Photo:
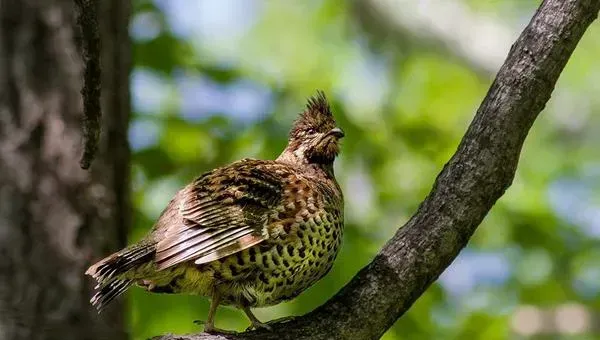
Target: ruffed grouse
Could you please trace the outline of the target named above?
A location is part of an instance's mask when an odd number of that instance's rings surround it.
[[[100,310],[135,283],[150,292],[196,294],[211,298],[211,305],[204,331],[218,331],[213,324],[218,305],[233,305],[243,310],[255,328],[268,327],[254,316],[249,308],[273,305],[294,298],[321,278],[330,270],[340,247],[343,229],[343,195],[333,173],[333,162],[339,151],[339,141],[345,134],[336,124],[325,95],[319,91],[309,102],[291,129],[287,147],[276,160],[243,159],[224,167],[207,172],[176,193],[151,230],[142,240],[92,265],[86,272],[98,281],[97,292],[90,302]]]

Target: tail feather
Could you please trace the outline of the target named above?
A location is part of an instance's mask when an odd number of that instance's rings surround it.
[[[154,253],[154,247],[147,247],[143,246],[130,249],[126,248],[125,250],[114,254],[100,261],[89,268],[86,272],[86,274],[91,276],[100,282],[107,281],[124,273],[141,263],[146,262],[147,258]]]
[[[124,292],[133,284],[134,280],[124,280],[114,279],[109,283],[100,288],[100,290],[94,295],[90,301],[93,306],[95,306],[99,313],[114,299],[120,295]]]
[[[131,270],[152,260],[156,248],[151,244],[145,245],[136,245],[129,247],[109,256],[93,265],[84,273],[93,277],[98,283],[96,287],[97,291],[90,301],[100,312],[107,304],[120,295],[132,285],[135,280],[127,275]]]

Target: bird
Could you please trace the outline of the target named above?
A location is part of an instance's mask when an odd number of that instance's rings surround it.
[[[342,190],[335,177],[333,164],[340,151],[340,140],[346,135],[337,125],[324,91],[318,91],[308,99],[305,108],[293,123],[286,147],[275,160],[264,160],[246,158],[204,173],[176,193],[147,234],[139,241],[93,264],[85,273],[97,281],[96,292],[90,301],[99,313],[113,300],[134,285],[154,293],[201,295],[211,300],[203,331],[209,333],[229,332],[215,327],[215,314],[220,305],[236,307],[243,311],[251,322],[249,329],[271,329],[270,323],[263,323],[252,312],[252,308],[271,306],[295,298],[329,272],[341,247],[344,225],[344,202]]]

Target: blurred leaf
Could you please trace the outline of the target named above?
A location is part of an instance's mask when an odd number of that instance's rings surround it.
[[[133,177],[134,227],[130,234],[131,241],[141,239],[176,189],[201,173],[244,157],[275,159],[285,146],[289,127],[309,95],[322,88],[328,94],[337,122],[347,132],[335,170],[346,197],[346,227],[343,246],[331,273],[293,301],[255,311],[262,320],[305,313],[322,304],[353,277],[412,214],[430,190],[439,171],[453,154],[491,82],[452,57],[438,53],[448,49],[422,48],[419,36],[401,40],[375,26],[364,32],[358,29],[355,5],[331,0],[302,2],[245,2],[248,18],[245,31],[239,31],[239,23],[233,21],[229,2],[206,2],[202,18],[211,18],[210,22],[170,20],[158,9],[176,2],[138,0],[133,2],[136,13],[151,11],[159,14],[163,31],[154,40],[134,42],[134,66],[159,73],[166,85],[145,93],[159,93],[167,102],[133,119],[151,119],[159,129],[157,144],[134,151]],[[600,175],[600,97],[598,93],[600,26],[596,25],[586,34],[561,77],[550,102],[527,138],[514,182],[472,237],[469,248],[506,256],[511,268],[485,268],[480,264],[454,274],[464,290],[459,296],[443,284],[434,284],[382,339],[511,339],[510,319],[516,305],[531,304],[550,308],[573,300],[599,310],[598,288],[600,236],[593,234],[600,217],[600,195],[596,184]],[[164,332],[183,333],[200,330],[191,321],[206,318],[208,302],[202,297],[147,293],[133,288],[129,296],[131,331],[134,339],[144,339]],[[485,2],[468,0],[463,2],[474,12],[514,27],[524,24],[540,1],[499,1]],[[253,113],[252,121],[241,114],[255,99],[251,93],[231,95],[233,86],[243,79],[270,88],[269,112]],[[220,308],[217,319],[218,327],[242,330],[249,324],[241,312],[231,308]],[[187,76],[211,80],[195,89],[199,96],[182,95],[179,82]],[[171,22],[190,26],[186,38],[172,36]],[[495,271],[508,271],[502,282],[489,282],[480,278]],[[195,110],[193,120],[179,113],[185,108]],[[190,1],[189,10],[197,8]],[[221,108],[232,104],[230,111]]]

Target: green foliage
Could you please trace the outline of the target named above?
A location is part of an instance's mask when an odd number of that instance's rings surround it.
[[[163,6],[140,0],[135,3],[136,21],[144,14],[153,19],[158,33],[134,42],[134,66],[157,77],[162,89],[153,95],[134,88],[134,100],[159,101],[149,109],[134,108],[133,126],[154,126],[155,140],[134,150],[133,181],[135,212],[131,241],[137,240],[146,232],[175,191],[200,173],[243,157],[275,158],[284,146],[290,124],[308,96],[322,88],[334,103],[334,113],[347,135],[335,170],[346,195],[346,228],[343,249],[331,273],[294,301],[255,312],[261,320],[308,312],[326,301],[370,261],[387,239],[409,218],[429,191],[437,173],[453,153],[490,84],[490,79],[447,56],[417,45],[400,54],[394,46],[398,40],[364,34],[354,8],[346,2],[328,1],[290,2],[267,2],[256,4],[255,17],[242,33],[228,38],[197,33],[184,36],[169,28],[170,22]],[[504,260],[489,265],[459,260],[454,265],[465,270],[445,273],[457,280],[475,277],[477,281],[458,293],[444,284],[435,283],[382,339],[504,339],[512,336],[511,315],[521,303],[550,307],[570,301],[600,309],[600,254],[598,250],[600,231],[586,232],[590,214],[597,214],[593,223],[600,224],[600,195],[599,110],[598,81],[600,76],[599,47],[600,30],[597,24],[584,38],[562,76],[554,96],[528,137],[514,183],[474,235],[464,259],[484,254]],[[128,296],[130,315],[129,322],[134,339],[143,339],[166,332],[181,333],[200,331],[191,321],[206,318],[209,303],[202,297],[149,294],[133,288]],[[268,105],[250,120],[222,109],[189,109],[194,119],[184,118],[185,99],[177,80],[180,76],[198,77],[222,94],[246,83],[266,91]],[[529,17],[536,3],[515,1],[468,2],[474,11]],[[241,312],[223,307],[217,315],[217,327],[243,330],[248,324]],[[140,128],[134,139],[151,135],[148,129]],[[201,99],[228,105],[212,96]],[[486,269],[494,279],[477,276]],[[189,12],[202,10],[190,4]]]

